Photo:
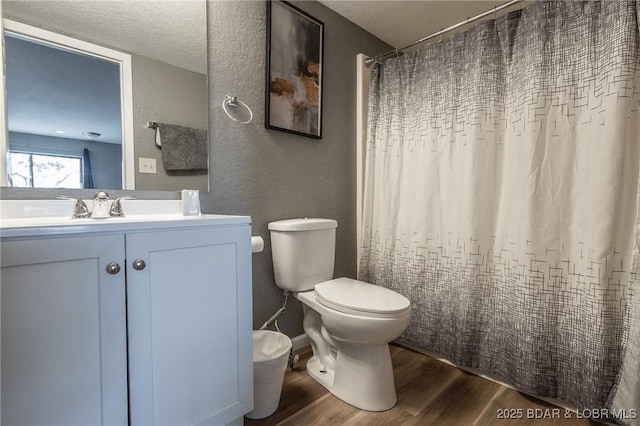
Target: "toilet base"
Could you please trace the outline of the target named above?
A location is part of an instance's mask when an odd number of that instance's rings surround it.
[[[393,370],[388,345],[374,346],[365,346],[339,342],[337,346],[337,354],[335,362],[335,370],[323,366],[318,358],[314,356],[307,362],[307,371],[310,376],[338,398],[357,408],[369,411],[385,411],[395,406],[397,399],[393,374]]]
[[[313,357],[309,359],[306,365],[306,371],[313,379],[319,383],[328,390],[331,391],[331,388],[333,385],[335,374],[334,370],[324,368],[317,357],[313,356]]]

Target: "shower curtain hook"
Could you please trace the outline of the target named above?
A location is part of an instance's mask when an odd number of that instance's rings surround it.
[[[399,49],[397,48],[395,48],[395,52],[396,58],[399,58],[400,54],[399,56]]]
[[[495,5],[494,8],[494,21],[497,20],[497,5]]]

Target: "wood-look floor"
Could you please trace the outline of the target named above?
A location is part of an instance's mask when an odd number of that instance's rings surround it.
[[[300,360],[294,371],[287,371],[279,407],[274,414],[264,419],[257,420],[245,418],[245,425],[289,425],[296,426],[319,425],[406,425],[483,426],[487,425],[576,426],[600,425],[585,419],[564,419],[564,409],[560,409],[561,419],[536,419],[535,413],[527,418],[527,409],[552,410],[556,407],[486,379],[468,373],[432,358],[395,345],[390,345],[398,400],[396,407],[384,412],[370,412],[359,410],[335,397],[306,374],[305,367],[311,353],[309,348],[299,352]],[[498,419],[498,413],[505,409],[523,409],[523,419]]]

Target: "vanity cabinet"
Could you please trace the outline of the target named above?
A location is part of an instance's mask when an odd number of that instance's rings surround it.
[[[132,425],[186,425],[201,424],[224,425],[246,414],[245,408],[252,404],[252,381],[243,384],[242,379],[252,378],[252,324],[241,321],[251,317],[251,288],[246,288],[246,283],[250,283],[250,231],[248,226],[243,228],[215,228],[128,234],[126,240],[127,260],[127,292],[129,329],[129,376]],[[145,269],[137,270],[129,266],[139,261],[146,263]],[[238,292],[237,283],[244,283],[242,291]]]
[[[112,261],[124,266],[125,246],[122,235],[69,237],[1,241],[0,310],[1,336],[1,413],[3,425],[121,425],[127,423],[127,384],[125,286],[124,271],[114,275],[108,274],[104,268]]]
[[[2,239],[0,295],[1,355],[1,419],[5,425],[108,425],[224,425],[239,421],[252,407],[251,267],[250,228],[247,217],[242,223],[221,226],[199,225],[197,221],[175,228],[146,226],[143,230],[130,229],[116,232],[76,233],[71,235],[12,237]]]

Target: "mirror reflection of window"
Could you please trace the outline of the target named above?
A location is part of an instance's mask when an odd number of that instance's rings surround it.
[[[82,180],[82,171],[83,169],[82,158],[76,157],[60,156],[18,152],[9,152],[9,185],[14,187],[39,188],[75,188],[80,189],[84,188]]]
[[[117,63],[23,36],[7,34],[5,38],[8,128],[9,132],[10,174],[8,181],[10,186],[42,188],[92,188],[94,180],[96,187],[122,188],[122,137],[120,83],[120,67]],[[90,156],[92,166],[90,180],[85,179],[83,165],[85,156]]]

